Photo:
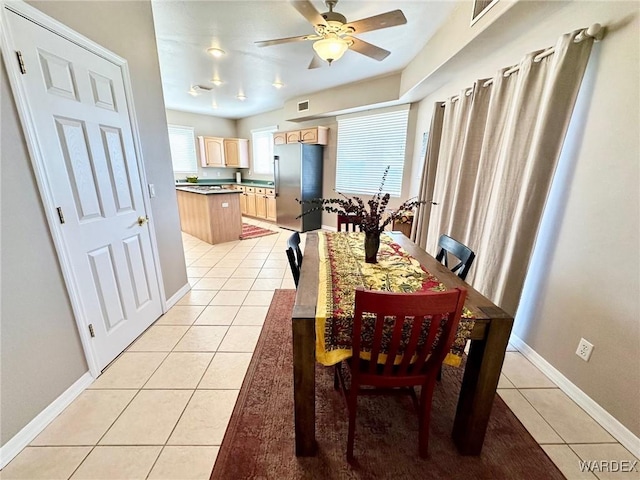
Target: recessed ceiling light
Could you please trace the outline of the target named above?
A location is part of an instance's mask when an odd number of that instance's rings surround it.
[[[277,81],[272,84],[274,88],[280,89],[284,87],[284,84],[281,82]]]
[[[212,103],[212,107],[213,109],[217,109],[218,107],[218,103],[217,105],[216,101],[213,101]]]
[[[247,98],[243,93],[239,93],[237,96],[238,99],[242,101],[246,100]]]
[[[219,86],[223,84],[223,81],[217,77],[210,80],[210,82],[216,86]]]
[[[223,57],[221,56],[225,55],[225,51],[219,48],[209,48],[208,50],[207,48],[207,52],[213,56],[213,57],[218,58]]]
[[[193,86],[192,85],[188,91],[188,92],[190,95],[195,97],[199,95],[200,91],[199,93],[198,89]]]

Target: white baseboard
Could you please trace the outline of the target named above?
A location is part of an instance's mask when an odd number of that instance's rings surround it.
[[[191,290],[191,284],[187,283],[177,291],[171,298],[167,299],[165,306],[165,313],[173,306],[187,293]]]
[[[326,225],[322,225],[321,228],[322,230],[333,231],[337,231],[337,227],[334,227]]]
[[[510,343],[532,363],[548,377],[566,394],[599,424],[636,457],[640,457],[640,438],[635,435],[602,407],[592,399],[515,334],[511,334]]]
[[[0,449],[0,469],[2,469],[57,417],[64,409],[84,391],[87,387],[93,383],[94,379],[90,372],[87,372],[41,412],[4,445]]]

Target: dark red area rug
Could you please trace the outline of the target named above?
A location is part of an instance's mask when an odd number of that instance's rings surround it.
[[[355,443],[355,463],[351,466],[346,460],[347,417],[346,406],[339,392],[333,390],[333,369],[317,365],[316,370],[316,436],[318,443],[317,457],[297,458],[294,452],[293,393],[292,380],[291,313],[295,295],[295,290],[276,290],[210,479],[260,479],[269,480],[292,479],[493,479],[563,479],[563,476],[500,398],[496,396],[482,454],[478,457],[460,456],[450,438],[463,368],[444,367],[442,383],[435,389],[428,459],[420,459],[417,450],[417,416],[409,397],[360,397],[359,402]]]
[[[242,232],[240,238],[242,240],[264,236],[269,235],[276,234],[277,232],[257,226],[245,223],[242,223]]]

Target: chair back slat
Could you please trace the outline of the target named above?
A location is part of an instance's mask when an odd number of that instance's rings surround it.
[[[385,322],[385,317],[381,315],[376,315],[375,320],[375,327],[373,341],[371,346],[371,350],[370,365],[369,364],[370,372],[368,373],[375,374],[376,366],[378,362],[383,340],[383,333]]]
[[[413,367],[417,372],[422,371],[427,361],[433,361],[432,359],[436,357],[439,349],[437,347],[434,343],[437,334],[441,327],[443,315],[441,314],[438,314],[431,316],[429,326],[427,338],[424,344],[426,346],[431,346],[431,348],[424,348],[419,352],[418,357]],[[439,344],[443,344],[447,337],[439,339]]]
[[[353,355],[352,360],[354,372],[360,372],[361,353],[367,350],[367,344],[362,341],[362,331],[363,315],[375,314],[375,325],[373,337],[370,347],[370,359],[366,370],[369,375],[393,378],[396,383],[403,377],[411,378],[412,383],[428,374],[427,369],[436,371],[448,351],[455,336],[466,294],[466,289],[458,288],[443,292],[397,293],[365,290],[360,286],[356,291],[352,347]],[[386,354],[386,360],[383,367],[377,365],[381,354]],[[402,358],[398,365],[394,365],[398,354],[402,354]],[[402,334],[408,329],[407,335]]]
[[[387,356],[383,372],[384,375],[391,375],[395,363],[396,357],[400,349],[405,320],[405,316],[397,316],[394,320],[393,332],[387,352]]]
[[[355,215],[349,215],[337,214],[337,231],[352,232],[361,231],[361,223],[362,217]]]
[[[426,320],[424,316],[416,317],[411,327],[411,334],[406,346],[405,355],[404,354],[397,374],[401,376],[407,375],[410,367],[413,354],[406,354],[409,352],[415,352],[417,348],[418,343],[423,326]]]
[[[438,246],[441,248],[436,256],[436,259],[449,269],[448,258],[449,254],[455,257],[459,260],[458,264],[451,268],[452,273],[458,272],[457,274],[461,279],[465,280],[474,260],[475,256],[474,252],[468,247],[449,236],[444,234],[439,237]]]

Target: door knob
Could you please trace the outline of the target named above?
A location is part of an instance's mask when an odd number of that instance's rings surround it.
[[[148,216],[139,216],[137,220],[138,225],[141,226],[142,226],[148,222]]]

